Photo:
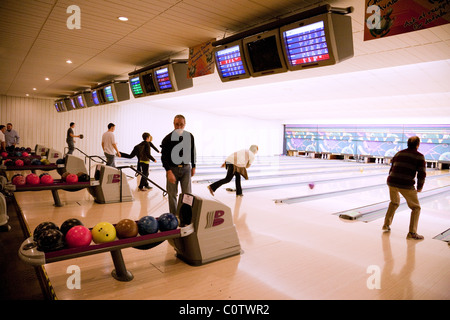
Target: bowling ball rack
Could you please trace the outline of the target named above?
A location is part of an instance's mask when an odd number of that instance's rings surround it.
[[[0,170],[11,171],[17,171],[30,170],[33,174],[35,170],[47,171],[54,170],[61,167],[64,167],[64,165],[59,164],[55,164],[51,163],[53,164],[43,165],[36,165],[16,166],[10,166],[0,165]]]
[[[110,273],[115,280],[127,282],[133,280],[134,276],[131,272],[127,270],[122,254],[121,250],[130,247],[135,247],[158,243],[167,240],[188,236],[194,232],[193,224],[172,230],[128,238],[120,239],[105,243],[96,244],[92,244],[88,246],[73,248],[64,248],[56,251],[44,252],[37,249],[37,245],[32,236],[26,239],[21,245],[18,253],[21,260],[28,264],[35,266],[41,266],[45,264],[97,254],[105,252],[110,252],[115,269]]]
[[[50,190],[52,194],[54,201],[54,205],[57,207],[62,207],[63,205],[58,194],[58,190],[74,191],[78,191],[92,186],[99,185],[99,181],[95,180],[84,182],[69,183],[64,181],[61,179],[55,179],[52,184],[44,184],[32,185],[28,184],[22,185],[8,185],[8,191],[18,192],[27,191],[37,191]]]

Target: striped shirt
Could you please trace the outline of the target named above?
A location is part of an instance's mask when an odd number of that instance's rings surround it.
[[[421,190],[424,184],[426,175],[426,165],[424,156],[414,148],[410,148],[399,151],[394,157],[391,162],[391,166],[387,180],[387,184],[390,186],[405,189],[414,189],[416,173],[417,173],[417,190]]]

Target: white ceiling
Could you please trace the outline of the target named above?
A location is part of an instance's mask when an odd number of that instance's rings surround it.
[[[226,83],[221,82],[217,74],[195,78],[193,88],[173,93],[143,98],[139,101],[166,108],[186,108],[226,115],[239,115],[290,123],[358,122],[370,119],[374,122],[450,122],[450,24],[382,39],[363,42],[364,1],[332,0],[328,1],[302,0],[137,0],[130,1],[116,0],[1,0],[0,5],[0,94],[15,96],[32,96],[46,98],[57,98],[108,80],[126,78],[129,72],[165,58],[188,58],[188,48],[212,38],[220,39],[269,21],[326,3],[336,7],[353,6],[352,18],[354,57],[336,65]],[[81,7],[81,29],[69,30],[65,23],[70,14],[65,11],[72,3]],[[122,23],[116,19],[125,15],[130,20]],[[66,59],[71,59],[73,64],[66,64]]]

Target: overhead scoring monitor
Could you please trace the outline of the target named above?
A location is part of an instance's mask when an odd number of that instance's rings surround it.
[[[115,102],[115,100],[113,92],[112,85],[107,85],[109,86],[105,86],[104,90],[104,94],[106,99],[106,102]]]
[[[283,47],[288,69],[292,71],[302,69],[308,67],[315,67],[335,64],[353,56],[353,45],[351,23],[351,17],[342,15],[327,13],[310,18],[281,27],[280,31]]]
[[[155,69],[156,80],[158,85],[158,89],[163,92],[166,91],[172,91],[174,90],[173,86],[169,72],[169,67],[168,65],[163,67]]]
[[[193,85],[193,79],[187,77],[188,71],[188,66],[185,60],[171,60],[166,63],[154,68],[154,79],[156,84],[156,88],[159,93],[173,92],[192,87]]]
[[[158,93],[155,83],[154,75],[153,70],[149,70],[141,74],[144,90],[145,91],[147,95],[153,95]]]
[[[223,82],[240,79],[249,78],[250,76],[244,56],[242,46],[242,42],[243,41],[239,40],[220,47],[215,50],[215,60],[218,71],[220,77]]]
[[[142,82],[140,76],[138,75],[136,75],[129,78],[130,87],[134,97],[139,97],[144,95],[145,94],[143,88]]]
[[[255,77],[260,76],[284,72],[288,70],[286,66],[280,42],[279,29],[275,29],[243,39],[244,52],[245,54],[251,76]]]

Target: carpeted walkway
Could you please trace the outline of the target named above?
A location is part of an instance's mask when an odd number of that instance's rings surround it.
[[[18,250],[23,241],[27,238],[26,233],[26,229],[22,229],[21,220],[18,215],[17,205],[13,196],[7,196],[7,201],[9,221],[11,228],[10,232],[0,232],[0,300],[45,300],[46,298],[41,289],[38,274],[40,270],[23,262],[18,255]]]

